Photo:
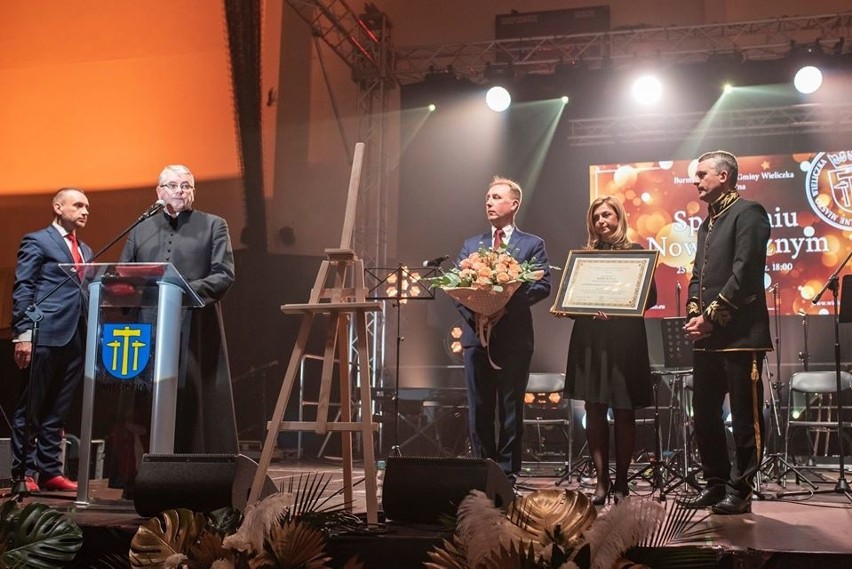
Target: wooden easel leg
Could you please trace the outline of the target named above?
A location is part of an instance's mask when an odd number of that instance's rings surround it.
[[[377,472],[374,449],[374,439],[372,417],[370,406],[371,400],[371,379],[367,333],[366,315],[364,311],[356,311],[356,327],[359,363],[358,367],[359,371],[361,428],[367,513],[367,521],[371,524],[378,524]]]
[[[272,419],[267,426],[267,434],[252,485],[247,504],[251,505],[258,501],[276,444],[280,428],[302,357],[305,352],[307,342],[314,318],[313,314],[309,313],[304,315],[303,319],[284,378]]]
[[[341,314],[338,318],[337,323],[339,374],[340,421],[345,422],[351,422],[351,389],[349,377],[350,369],[349,349],[350,351],[349,316]],[[351,512],[354,501],[353,492],[353,464],[352,431],[341,431],[341,438],[343,465],[343,478],[344,500],[347,511]]]
[[[319,390],[315,432],[320,435],[324,435],[327,431],[327,425],[329,421],[329,412],[331,392],[331,388],[334,366],[335,348],[338,341],[338,329],[335,321],[339,318],[339,315],[333,315],[328,327],[324,349],[321,376]]]

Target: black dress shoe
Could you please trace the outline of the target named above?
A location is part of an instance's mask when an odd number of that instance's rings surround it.
[[[723,500],[726,495],[725,486],[714,486],[705,488],[696,495],[677,499],[676,503],[683,507],[694,509],[704,508],[712,506]]]
[[[725,515],[737,515],[749,513],[751,512],[751,501],[750,497],[745,499],[733,494],[727,494],[723,499],[712,506],[711,510],[714,514]]]

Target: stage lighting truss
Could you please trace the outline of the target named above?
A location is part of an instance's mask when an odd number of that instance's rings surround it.
[[[709,127],[714,137],[725,138],[766,135],[806,134],[810,133],[852,131],[852,103],[832,104],[800,104],[791,106],[722,110],[716,112]],[[567,140],[574,146],[591,146],[618,143],[666,141],[699,137],[705,132],[707,115],[704,111],[667,114],[666,121],[660,121],[658,115],[643,115],[580,119],[571,120],[568,124]]]
[[[706,62],[714,53],[735,52],[744,59],[755,60],[781,59],[787,56],[792,45],[815,43],[840,55],[846,48],[843,41],[852,34],[852,12],[817,16],[793,17],[692,26],[677,26],[557,36],[496,40],[479,42],[403,47],[394,48],[394,77],[401,83],[421,81],[428,70],[451,65],[458,73],[475,80],[483,80],[486,69],[499,59],[508,62],[516,72],[531,73],[551,72],[563,62],[581,62],[589,68],[632,66],[639,60],[647,58],[672,64]]]

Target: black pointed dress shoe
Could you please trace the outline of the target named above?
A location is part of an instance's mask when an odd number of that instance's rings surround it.
[[[751,512],[751,498],[745,498],[745,499],[733,494],[727,494],[723,499],[711,507],[712,513],[720,515],[737,515],[749,513]]]
[[[687,508],[696,509],[710,507],[716,504],[724,499],[726,495],[725,486],[714,486],[705,488],[695,496],[689,496],[677,499],[676,503],[683,507]]]

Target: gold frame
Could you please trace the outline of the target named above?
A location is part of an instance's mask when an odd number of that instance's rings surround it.
[[[569,252],[561,282],[551,312],[557,315],[576,316],[584,316],[593,315],[600,311],[610,316],[631,317],[643,317],[659,253],[653,250],[629,249],[631,250],[573,250]],[[602,299],[603,290],[614,291],[621,294],[608,303]]]

